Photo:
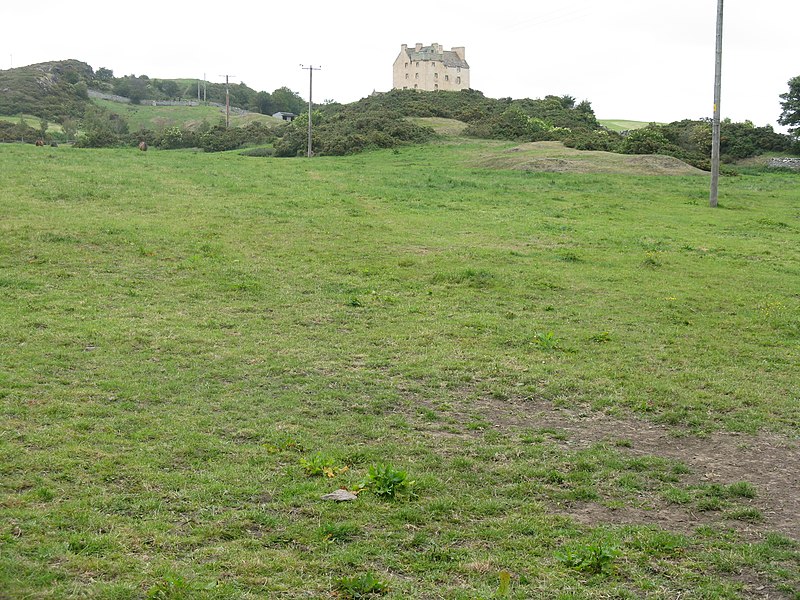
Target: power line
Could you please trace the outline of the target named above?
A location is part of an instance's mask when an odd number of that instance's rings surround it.
[[[568,22],[578,21],[589,15],[597,9],[591,5],[590,7],[569,7],[557,10],[552,12],[536,15],[530,18],[518,21],[505,29],[512,31],[527,30],[537,28],[542,25],[565,21]]]

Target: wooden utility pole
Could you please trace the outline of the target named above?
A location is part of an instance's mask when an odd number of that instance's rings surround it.
[[[321,67],[314,67],[313,65],[305,66],[301,64],[301,68],[309,71],[309,90],[308,113],[308,132],[307,153],[307,157],[311,158],[313,154],[312,147],[312,111],[313,105],[312,101],[313,79],[313,71],[317,70],[321,70]]]
[[[714,96],[714,107],[712,131],[712,151],[711,166],[712,172],[711,179],[710,200],[709,205],[713,208],[717,207],[718,203],[718,193],[720,170],[720,148],[721,126],[720,119],[722,56],[723,14],[723,0],[718,0],[716,39],[715,79]]]
[[[230,108],[229,87],[229,77],[235,77],[235,75],[224,75],[225,79],[226,91],[226,128],[229,128],[230,122]]]

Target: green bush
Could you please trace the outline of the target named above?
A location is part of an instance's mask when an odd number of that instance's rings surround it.
[[[23,118],[16,123],[5,121],[0,121],[0,142],[21,142],[34,143],[40,136],[40,132],[27,124]]]
[[[314,127],[312,143],[315,154],[340,156],[360,152],[367,149],[391,148],[399,145],[411,143],[422,143],[432,138],[434,132],[429,128],[416,125],[406,120],[399,113],[376,110],[365,110],[349,106],[334,114],[324,113],[320,116],[319,124]],[[305,154],[307,147],[307,119],[299,118],[292,123],[275,145],[275,155],[281,157],[291,157]]]
[[[674,147],[662,132],[657,126],[651,125],[647,127],[629,132],[624,138],[621,148],[622,153],[629,154],[669,154],[674,152]]]
[[[622,136],[618,133],[602,129],[600,130],[581,129],[576,131],[568,131],[562,140],[565,146],[581,150],[589,150],[615,152],[619,152],[622,142]]]

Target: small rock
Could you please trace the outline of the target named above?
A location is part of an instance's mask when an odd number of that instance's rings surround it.
[[[339,489],[335,491],[335,492],[323,495],[322,498],[324,500],[330,500],[340,502],[351,501],[357,499],[357,495],[352,493],[345,489]]]

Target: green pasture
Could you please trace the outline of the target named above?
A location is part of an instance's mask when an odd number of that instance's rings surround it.
[[[139,105],[121,103],[107,100],[95,99],[95,103],[113,113],[121,115],[128,122],[130,131],[136,131],[142,128],[156,130],[177,126],[194,129],[204,122],[213,125],[225,122],[225,108],[207,105],[191,106],[155,106],[149,105],[145,102]],[[271,124],[282,122],[271,116],[254,113],[249,113],[242,115],[232,112],[230,118],[231,126],[243,126],[251,122],[258,121]]]
[[[467,126],[467,123],[454,119],[435,117],[408,117],[408,120],[418,125],[430,127],[439,135],[444,136],[457,137],[462,135]]]
[[[760,171],[722,179],[719,209],[707,209],[707,176],[545,171],[506,164],[516,145],[456,140],[341,158],[275,159],[187,152],[0,145],[0,598],[199,598],[692,599],[799,598],[800,547],[793,531],[773,519],[768,491],[746,473],[761,473],[758,464],[734,477],[696,470],[675,454],[721,433],[738,435],[743,447],[767,439],[776,452],[796,448],[800,410],[800,210],[797,175]],[[320,497],[341,487],[362,491],[353,502],[333,503]],[[639,431],[664,431],[665,446],[640,447]],[[142,105],[132,114],[151,126],[155,112]],[[593,436],[582,436],[562,423],[576,422]],[[578,518],[591,510],[610,518]]]
[[[40,129],[40,118],[32,115],[24,115],[8,116],[0,115],[0,121],[4,121],[14,123],[19,123],[20,119],[22,119],[31,127],[38,130]],[[48,122],[47,132],[56,132],[60,133],[63,131],[62,126],[58,123]]]
[[[598,119],[600,124],[610,130],[620,132],[622,131],[639,129],[643,128],[650,124],[650,122],[634,121],[630,120],[608,119]]]

